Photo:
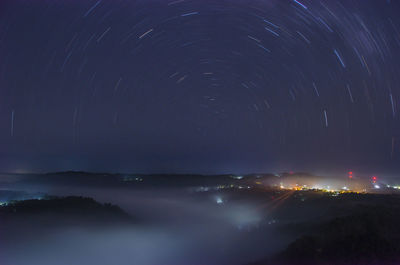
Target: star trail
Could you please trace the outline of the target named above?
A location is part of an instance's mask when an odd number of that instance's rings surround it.
[[[347,172],[349,168],[367,171],[393,173],[400,168],[400,122],[398,111],[400,96],[400,4],[396,1],[365,0],[305,1],[287,0],[228,1],[214,0],[114,0],[2,0],[0,8],[0,171],[15,172],[47,171],[71,169],[116,172],[186,172],[209,173],[232,172],[272,172],[276,170],[339,171]]]

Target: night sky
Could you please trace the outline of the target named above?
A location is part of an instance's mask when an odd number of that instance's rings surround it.
[[[393,174],[400,169],[400,1],[378,0],[259,0],[177,0],[0,0],[0,172],[42,172],[68,170],[82,170],[116,172],[167,173],[243,173],[288,170],[338,173],[353,170],[369,173],[383,172]]]

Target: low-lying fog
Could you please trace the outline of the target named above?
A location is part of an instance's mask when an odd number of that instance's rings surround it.
[[[43,192],[47,194],[61,196],[74,195],[91,197],[100,202],[116,204],[140,222],[131,226],[115,227],[99,230],[87,230],[80,228],[63,227],[51,232],[44,230],[40,238],[24,238],[24,235],[16,235],[17,243],[13,245],[0,239],[1,248],[7,251],[0,251],[1,265],[63,265],[80,264],[89,265],[93,264],[100,265],[120,264],[151,265],[230,264],[228,265],[243,264],[263,258],[283,248],[290,239],[280,235],[274,228],[274,221],[269,219],[266,209],[261,207],[262,203],[244,198],[232,198],[232,194],[221,191],[205,192],[196,192],[190,187],[162,187],[141,189],[124,187],[83,187],[71,185],[33,185],[21,183],[15,184],[11,183],[3,184],[3,188],[33,192]]]

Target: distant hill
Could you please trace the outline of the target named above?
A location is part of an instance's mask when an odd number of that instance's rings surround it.
[[[114,173],[96,172],[79,171],[75,171],[71,170],[72,171],[67,171],[49,172],[42,175],[104,175],[102,176],[107,175],[111,176],[114,175],[122,175],[118,173]]]
[[[310,174],[304,173],[283,173],[278,175],[266,173],[241,175],[229,174],[212,175],[190,174],[132,174],[110,173],[98,173],[79,171],[66,171],[64,172],[58,172],[42,174],[35,174],[27,176],[20,180],[21,183],[43,184],[47,185],[84,186],[123,186],[127,185],[132,186],[171,187],[213,186],[226,185],[252,185],[256,183],[267,185],[277,185],[284,180],[290,179],[301,179],[305,181],[314,181],[315,177]],[[294,180],[291,182],[297,182]]]

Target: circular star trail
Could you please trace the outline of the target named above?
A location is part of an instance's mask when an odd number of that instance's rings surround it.
[[[4,0],[0,5],[0,158],[0,170],[5,171],[45,171],[71,169],[102,171],[164,172],[246,172],[284,170],[298,170],[347,172],[349,168],[377,172],[394,172],[400,163],[399,87],[400,57],[400,5],[395,1],[368,0],[328,1],[264,0],[260,1],[184,0],[113,1],[109,0]]]

